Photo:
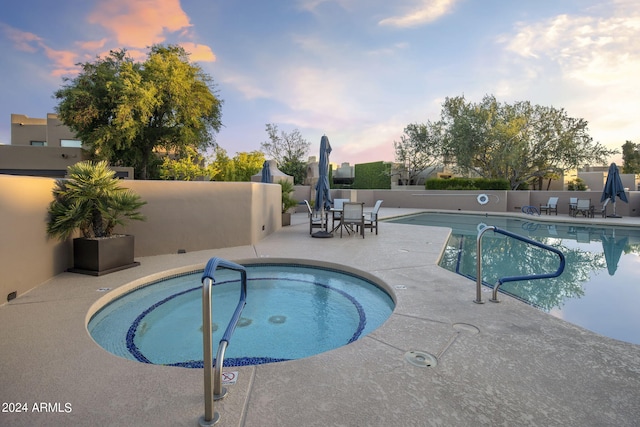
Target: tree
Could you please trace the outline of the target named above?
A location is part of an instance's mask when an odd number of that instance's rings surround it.
[[[216,157],[208,166],[209,170],[212,171],[211,178],[217,181],[250,181],[252,176],[258,173],[261,169],[265,160],[264,154],[260,151],[244,152],[239,152],[231,159],[225,150],[218,146],[215,153]]]
[[[629,174],[636,174],[640,173],[640,144],[636,144],[629,140],[628,139],[622,147],[622,154],[623,164],[622,173]]]
[[[404,130],[404,134],[399,142],[394,141],[395,157],[395,161],[400,164],[400,172],[405,184],[408,185],[414,182],[419,175],[431,167],[442,161],[442,137],[440,123],[427,122],[426,124],[420,124],[416,123],[407,125]]]
[[[175,159],[170,156],[165,156],[159,172],[161,179],[170,180],[179,180],[190,181],[205,176],[207,173],[203,166],[204,162],[203,158],[194,148],[187,147],[185,156]]]
[[[604,162],[617,151],[607,149],[599,143],[594,143],[588,132],[586,120],[569,117],[563,109],[533,105],[528,102],[517,102],[513,104],[499,103],[494,96],[485,96],[479,104],[467,103],[464,97],[447,98],[443,104],[442,119],[445,135],[443,152],[446,158],[453,160],[457,169],[464,173],[473,173],[488,178],[504,178],[509,180],[512,190],[526,183],[537,183],[541,189],[543,179],[552,177],[558,173],[594,162]]]
[[[55,109],[61,121],[72,130],[95,159],[107,160],[114,165],[134,167],[136,177],[144,179],[157,176],[157,171],[150,169],[159,163],[156,152],[170,152],[179,157],[185,155],[187,148],[204,149],[215,145],[214,132],[218,132],[221,126],[221,101],[215,94],[212,78],[203,72],[200,67],[189,62],[189,55],[182,47],[156,45],[151,48],[145,63],[134,62],[127,54],[125,50],[111,51],[109,55],[96,61],[78,64],[83,70],[73,79],[65,78],[63,86],[53,94],[60,104]]]
[[[278,127],[274,124],[266,124],[266,130],[269,137],[269,141],[260,143],[265,154],[276,161],[280,170],[287,175],[293,176],[295,184],[302,184],[306,176],[306,163],[304,160],[308,154],[310,146],[310,142],[306,141],[297,129],[288,134],[283,131],[278,134]]]

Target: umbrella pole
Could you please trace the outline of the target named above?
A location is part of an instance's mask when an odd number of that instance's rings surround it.
[[[312,237],[319,238],[332,238],[333,234],[332,233],[328,231],[328,214],[324,206],[321,212],[321,222],[323,221],[322,217],[324,216],[324,228],[317,232],[312,234]]]

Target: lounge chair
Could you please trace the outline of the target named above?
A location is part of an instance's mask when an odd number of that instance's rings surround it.
[[[591,199],[578,199],[574,213],[574,217],[581,213],[584,217],[594,218],[594,207],[591,203]]]
[[[378,212],[383,200],[377,200],[372,211],[364,213],[364,228],[370,228],[372,233],[374,228],[377,236],[378,233]]]
[[[313,211],[308,201],[304,200],[305,203],[307,207],[308,211],[310,230],[310,234],[312,234],[313,227],[314,228],[323,228],[324,222],[323,223],[322,213],[320,212],[317,213]],[[320,216],[318,216],[318,213],[319,213]]]
[[[353,231],[358,231],[364,239],[364,220],[363,203],[356,203],[348,202],[343,204],[343,209],[341,217],[340,228],[340,235],[342,238],[342,232],[345,227],[350,227],[346,230],[349,232],[349,229]]]
[[[557,214],[557,205],[559,197],[550,197],[546,205],[540,205],[540,212],[541,214],[544,210],[548,216],[551,212],[555,212],[556,216]]]
[[[571,197],[569,200],[569,216],[575,216],[574,213],[574,212],[576,208],[578,198],[576,197]]]

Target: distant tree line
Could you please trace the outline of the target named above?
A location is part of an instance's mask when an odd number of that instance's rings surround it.
[[[446,99],[443,104],[440,118],[437,122],[415,123],[407,125],[399,142],[394,142],[396,160],[400,165],[404,176],[408,181],[434,165],[447,165],[460,174],[491,179],[507,179],[511,189],[528,188],[542,189],[544,181],[556,178],[563,172],[596,162],[605,163],[617,150],[608,150],[601,144],[593,141],[589,134],[586,120],[569,117],[563,109],[534,105],[529,102],[501,103],[492,95],[487,95],[478,103],[468,102],[463,96]]]
[[[151,46],[145,62],[135,62],[125,50],[111,51],[106,57],[79,64],[81,71],[74,79],[64,78],[62,87],[53,94],[59,102],[55,109],[61,121],[73,131],[94,160],[107,160],[111,165],[133,167],[137,179],[182,179],[248,180],[259,171],[265,158],[275,159],[281,171],[294,177],[295,185],[305,181],[310,143],[295,129],[289,133],[279,130],[276,124],[266,124],[268,140],[261,143],[261,151],[242,152],[231,158],[216,144],[215,135],[222,127],[221,116],[222,100],[218,98],[213,80],[197,65],[190,63],[188,53],[180,46]],[[394,143],[396,161],[400,166],[402,181],[409,183],[426,170],[440,165],[448,166],[461,175],[491,179],[507,179],[511,189],[528,188],[540,189],[563,172],[589,164],[606,162],[616,151],[607,149],[589,136],[586,120],[571,117],[562,109],[534,105],[527,101],[508,103],[499,102],[493,95],[487,95],[478,103],[469,102],[462,96],[444,99],[439,120],[408,124],[399,140]],[[628,140],[623,146],[623,173],[640,173],[640,146]],[[213,159],[205,156],[213,150]]]

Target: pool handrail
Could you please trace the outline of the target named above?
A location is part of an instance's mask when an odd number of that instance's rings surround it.
[[[213,257],[208,262],[203,272],[202,281],[203,348],[204,388],[205,414],[199,420],[199,426],[204,427],[212,426],[219,421],[220,415],[214,411],[214,400],[218,400],[226,396],[226,391],[222,386],[222,370],[226,348],[236,327],[242,311],[246,303],[247,275],[245,267],[218,257]],[[215,284],[215,273],[218,268],[224,268],[241,272],[241,288],[240,299],[222,338],[219,343],[216,359],[215,374],[212,375],[213,356],[212,339],[212,317],[211,300],[212,288]]]
[[[563,253],[559,250],[555,248],[520,235],[499,228],[495,226],[487,226],[478,232],[477,239],[477,243],[476,282],[476,298],[475,303],[481,304],[483,303],[481,294],[482,278],[481,266],[482,262],[482,249],[481,240],[485,232],[492,230],[496,233],[511,237],[515,239],[538,247],[552,252],[559,256],[560,264],[557,270],[553,273],[549,273],[533,275],[519,276],[511,276],[498,279],[493,288],[491,302],[499,302],[497,295],[500,286],[506,282],[552,278],[560,276],[564,270],[565,266],[565,258]]]

